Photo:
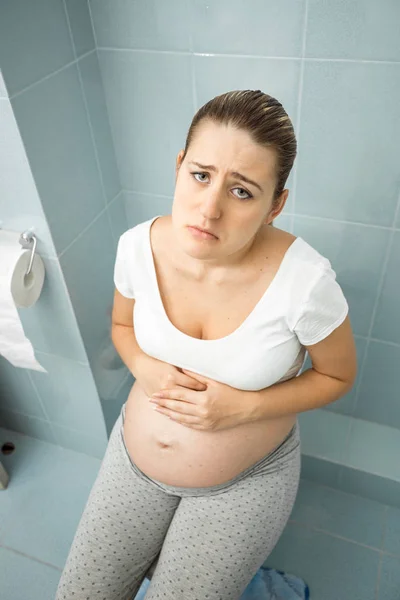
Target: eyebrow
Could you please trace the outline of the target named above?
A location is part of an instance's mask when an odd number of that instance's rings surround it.
[[[254,186],[260,190],[263,194],[263,190],[259,184],[240,173],[238,172],[231,172],[231,175],[248,183]],[[197,166],[202,169],[216,172],[217,170],[215,166],[211,165],[203,165],[199,163],[191,160],[189,164],[193,164]]]

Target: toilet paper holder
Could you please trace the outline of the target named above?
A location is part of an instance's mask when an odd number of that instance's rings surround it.
[[[35,254],[37,242],[37,238],[32,232],[31,230],[27,230],[20,234],[19,242],[24,249],[32,250],[28,267],[27,271],[25,275],[29,275],[31,271]],[[0,230],[3,229],[3,223],[4,222],[0,221]]]
[[[30,274],[35,254],[37,242],[36,237],[31,231],[27,230],[20,235],[19,242],[24,249],[32,249],[29,265],[26,274],[26,276]]]

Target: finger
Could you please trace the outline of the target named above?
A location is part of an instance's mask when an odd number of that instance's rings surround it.
[[[181,385],[187,388],[196,390],[200,391],[204,391],[206,389],[206,385],[203,383],[191,377],[184,374],[180,374],[177,378],[177,381],[178,385]]]
[[[201,425],[199,419],[194,416],[180,413],[161,407],[157,408],[157,412],[163,414],[170,419],[182,425],[195,429],[205,429]]]
[[[171,389],[164,389],[159,392],[153,394],[152,397],[158,400],[163,399],[177,400],[187,402],[191,402],[190,397],[190,392],[187,388],[181,387],[175,387]]]
[[[150,399],[154,409],[160,408],[170,410],[183,415],[196,416],[196,405],[176,400],[167,399],[163,398],[158,398],[156,399]]]
[[[205,386],[210,381],[209,379],[196,373],[194,373],[188,370],[184,369],[182,369],[182,372],[186,374],[188,376],[204,384]]]
[[[167,381],[166,385],[161,389],[172,389],[175,387],[182,387],[186,389],[190,389],[200,391],[205,391],[206,387],[205,385],[192,378],[185,375],[179,372],[174,373],[176,374],[168,374]]]

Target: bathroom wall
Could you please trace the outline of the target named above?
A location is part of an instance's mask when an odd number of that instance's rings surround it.
[[[0,130],[1,134],[0,155],[0,227],[22,233],[27,229],[33,229],[38,239],[37,250],[44,262],[46,275],[42,293],[38,302],[28,309],[18,309],[26,334],[34,346],[36,357],[47,373],[15,367],[4,358],[0,356],[0,425],[63,446],[98,456],[102,456],[107,439],[102,412],[93,378],[51,234],[21,137],[3,79],[0,72]]]
[[[105,423],[109,431],[133,380],[112,346],[110,338],[110,318],[113,296],[112,271],[118,237],[127,227],[119,176],[109,126],[88,5],[86,1],[66,0],[16,0],[11,3],[3,3],[0,9],[0,64],[9,96],[6,113],[2,114],[2,126],[8,137],[2,149],[10,163],[4,186],[0,216],[2,227],[19,231],[32,227],[38,238],[38,250],[46,263],[46,282],[40,300],[34,308],[20,311],[26,332],[49,375],[15,368],[1,359],[1,425],[101,457],[107,441]]]
[[[400,320],[397,313],[400,302],[400,219],[399,204],[400,182],[400,45],[398,39],[400,4],[388,1],[358,0],[351,2],[311,0],[250,0],[245,3],[240,0],[178,0],[162,1],[90,0],[90,7],[123,193],[123,199],[130,226],[157,214],[170,212],[174,186],[174,163],[195,110],[215,95],[234,89],[261,89],[282,101],[294,124],[299,144],[298,160],[286,186],[291,190],[284,213],[275,224],[305,239],[330,259],[350,305],[350,317],[356,337],[360,373],[352,391],[327,409],[400,428],[400,369]]]

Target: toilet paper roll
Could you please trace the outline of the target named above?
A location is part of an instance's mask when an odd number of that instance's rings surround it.
[[[34,258],[30,274],[26,276],[32,251],[23,249],[20,244],[18,233],[0,230],[0,354],[15,366],[47,372],[35,358],[31,342],[26,338],[17,308],[22,307],[26,308],[31,307],[36,303],[41,293],[45,277],[45,269],[42,259],[36,253]]]

